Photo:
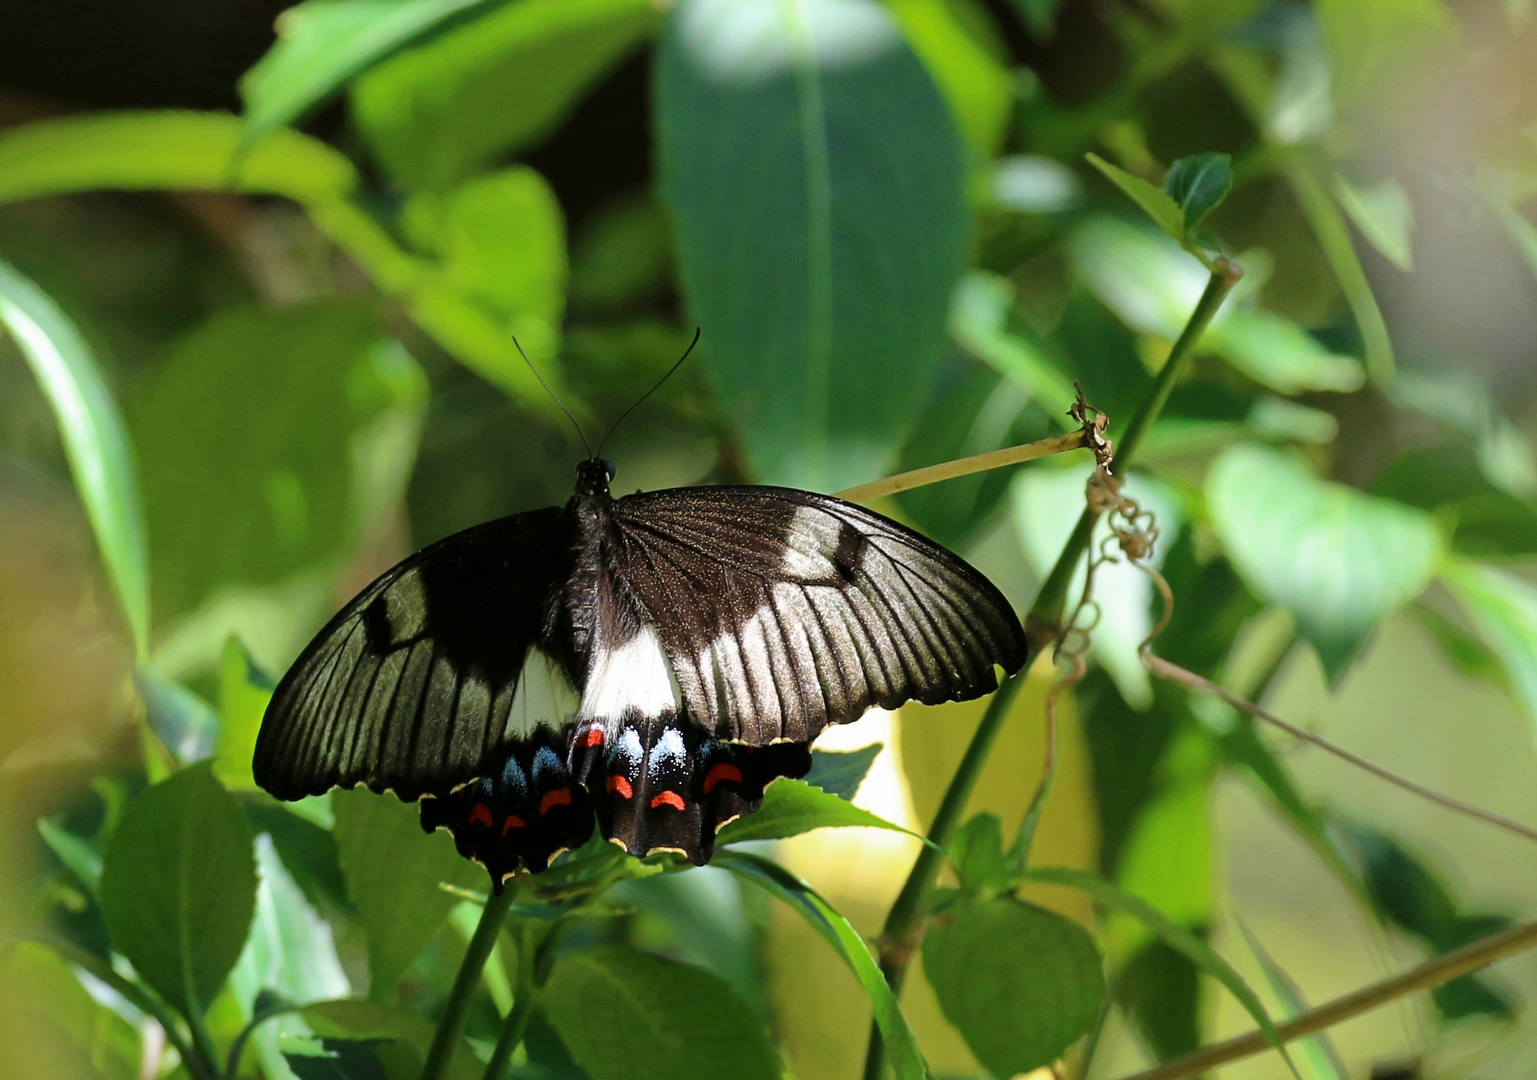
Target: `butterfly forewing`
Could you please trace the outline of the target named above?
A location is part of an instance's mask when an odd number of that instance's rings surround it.
[[[561,510],[550,508],[488,522],[432,545],[383,574],[340,612],[306,649],[277,687],[257,740],[254,768],[257,781],[272,794],[290,799],[363,783],[377,791],[392,790],[406,799],[460,784],[501,763],[517,740],[528,737],[530,718],[517,693],[525,664],[550,619],[553,598],[570,574],[571,547]],[[533,707],[555,728],[564,721],[541,703]]]
[[[946,550],[887,518],[828,496],[771,487],[716,487],[668,490],[627,496],[613,504],[613,569],[660,635],[690,719],[716,737],[762,746],[779,740],[810,741],[828,724],[852,722],[872,706],[895,707],[910,699],[931,703],[976,697],[996,688],[995,663],[1011,673],[1024,666],[1025,636],[1005,599],[983,576]]]

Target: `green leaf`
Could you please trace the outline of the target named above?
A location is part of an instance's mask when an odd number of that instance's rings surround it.
[[[1140,921],[1162,941],[1182,954],[1225,987],[1253,1018],[1273,1047],[1280,1051],[1295,1076],[1296,1071],[1271,1019],[1260,1000],[1238,972],[1194,933],[1174,922],[1140,898],[1089,872],[1067,868],[1038,868],[1023,872],[1025,880],[1054,883],[1077,889],[1113,910],[1126,914]]]
[[[1167,193],[1145,180],[1110,163],[1093,153],[1087,153],[1086,159],[1125,194],[1138,204],[1167,235],[1177,242],[1184,242],[1186,213],[1178,202]]]
[[[1165,194],[1176,203],[1182,213],[1183,229],[1179,239],[1183,240],[1195,232],[1202,220],[1224,200],[1233,186],[1233,175],[1230,156],[1222,153],[1205,153],[1175,160],[1166,174],[1163,189]]]
[[[1331,1040],[1326,1032],[1297,1040],[1290,1045],[1294,1052],[1297,1069],[1304,1080],[1349,1080],[1349,1074]],[[1239,926],[1264,975],[1272,996],[1280,1004],[1283,1017],[1290,1019],[1308,1010],[1307,1003],[1296,985],[1244,923],[1240,919]]]
[[[852,751],[842,752],[813,749],[811,769],[804,778],[805,783],[846,800],[852,800],[876,758],[883,748],[883,744],[875,743]]]
[[[1320,0],[1315,9],[1330,60],[1332,95],[1337,108],[1347,113],[1366,105],[1386,105],[1427,76],[1434,60],[1446,57],[1459,36],[1452,12],[1439,0]]]
[[[230,635],[225,641],[219,668],[220,702],[220,724],[215,753],[214,774],[229,788],[239,790],[256,790],[256,785],[251,771],[258,731],[273,689],[272,681],[258,670],[236,635]]]
[[[208,765],[199,763],[144,791],[127,808],[106,850],[100,889],[101,912],[115,948],[129,959],[142,980],[191,1020],[200,1020],[238,959],[252,920],[257,884],[250,826],[235,800],[219,785]]]
[[[1008,323],[1009,312],[1015,301],[1015,288],[1008,278],[972,270],[964,276],[954,292],[949,317],[950,333],[958,344],[1038,400],[1048,415],[1065,427],[1071,423],[1066,412],[1075,400],[1075,391],[1071,380],[1041,347],[1010,330]]]
[[[1451,546],[1458,553],[1476,557],[1537,556],[1537,506],[1494,485],[1480,467],[1482,455],[1471,447],[1456,443],[1409,451],[1398,456],[1383,469],[1372,485],[1372,493],[1452,519]]]
[[[447,186],[527,146],[554,129],[586,92],[655,27],[658,17],[656,6],[648,0],[517,0],[376,65],[352,85],[353,115],[367,141],[389,173],[404,186],[417,189]]]
[[[1332,353],[1304,329],[1290,320],[1271,312],[1252,309],[1235,309],[1230,311],[1208,332],[1207,345],[1217,351],[1232,365],[1257,382],[1288,395],[1311,391],[1351,393],[1365,384],[1365,373],[1360,361],[1351,356]]]
[[[89,114],[22,125],[0,134],[0,203],[49,195],[92,190],[229,190],[252,193],[277,193],[302,201],[332,199],[349,193],[357,186],[357,172],[343,155],[321,142],[288,130],[273,133],[237,158],[242,131],[239,119],[227,114],[178,111]]]
[[[872,1004],[875,1022],[880,1029],[896,1080],[927,1080],[928,1072],[915,1038],[897,1001],[865,942],[844,917],[831,907],[823,898],[797,877],[770,860],[741,851],[727,851],[716,854],[712,863],[756,884],[792,907],[829,943],[850,966]]]
[[[93,845],[65,828],[60,824],[48,818],[39,818],[37,822],[38,832],[53,853],[92,895],[98,891],[102,870],[102,857]]]
[[[77,488],[139,657],[147,654],[150,619],[149,584],[144,521],[131,450],[120,412],[91,349],[70,320],[50,298],[8,264],[0,260],[0,320],[27,360],[55,415]]]
[[[756,840],[780,839],[821,828],[866,826],[917,835],[855,805],[843,798],[797,779],[781,777],[767,787],[762,805],[757,811],[730,822],[718,831],[716,842],[721,845]]]
[[[1406,273],[1413,271],[1411,234],[1414,224],[1413,210],[1407,194],[1399,183],[1390,178],[1372,186],[1354,186],[1343,174],[1335,173],[1335,194],[1342,208],[1373,247],[1396,267]]]
[[[1072,920],[1012,898],[1003,897],[956,905],[934,920],[923,937],[923,966],[944,1014],[961,1033],[981,1064],[996,1076],[1014,1076],[1052,1063],[1095,1025],[1106,990],[1100,955],[1088,930]]]
[[[1516,700],[1537,733],[1537,588],[1528,581],[1483,564],[1461,559],[1449,559],[1442,571],[1442,580],[1451,591],[1480,635],[1498,657]]]
[[[974,27],[957,18],[956,8],[943,0],[887,0],[890,9],[916,54],[923,62],[947,102],[975,156],[990,159],[997,151],[1013,109],[1013,78],[999,58],[999,42],[983,40]]]
[[[1017,879],[1004,854],[1001,821],[995,813],[978,813],[965,822],[950,839],[948,851],[964,890],[977,893],[994,893],[1009,889]]]
[[[1237,569],[1257,595],[1288,608],[1297,620],[1300,631],[1315,647],[1332,681],[1340,676],[1372,630],[1399,606],[1419,594],[1435,572],[1442,556],[1440,536],[1427,514],[1316,478],[1298,457],[1277,449],[1242,444],[1225,452],[1211,468],[1205,487],[1213,523]]]
[[[239,89],[245,105],[245,140],[252,143],[275,128],[295,122],[361,72],[450,19],[486,5],[488,0],[308,0],[284,11],[277,21],[278,41],[241,79]]]
[[[761,1020],[748,1009],[721,978],[703,970],[620,947],[602,947],[564,955],[558,960],[542,993],[547,1016],[577,1061],[595,1080],[690,1080],[715,1076],[757,1080],[780,1080],[781,1065],[769,1042]]]
[[[411,964],[433,936],[442,928],[458,898],[438,887],[442,882],[468,884],[485,881],[483,871],[459,857],[448,834],[424,834],[416,806],[358,788],[331,793],[339,862],[360,923],[367,938],[371,1001],[388,999]]]
[[[321,1039],[323,1053],[318,1055],[284,1052],[283,1058],[298,1080],[389,1080],[389,1074],[380,1059],[378,1042],[372,1041]]]
[[[705,360],[727,412],[740,429],[748,463],[758,480],[833,491],[883,474],[922,404],[939,359],[949,297],[968,252],[965,148],[938,92],[878,0],[814,0],[789,6],[773,0],[684,0],[670,15],[657,56],[656,116],[661,192],[676,221],[681,277],[691,316],[705,328]]]
[[[1440,648],[1443,656],[1456,668],[1469,677],[1485,681],[1508,693],[1511,685],[1500,659],[1487,644],[1440,612],[1421,601],[1410,605],[1409,611]]]
[[[174,680],[160,676],[146,665],[135,670],[135,684],[146,711],[149,726],[180,763],[187,764],[207,758],[213,753],[218,739],[220,724],[218,713],[200,696]]]
[[[143,1056],[140,1034],[133,1024],[112,1009],[96,1001],[64,959],[43,944],[25,941],[7,942],[0,949],[0,996],[9,1011],[7,1022],[42,1026],[62,1033],[92,1067],[91,1071],[67,1074],[110,1080],[138,1080]]]
[[[524,166],[474,178],[446,193],[427,193],[413,198],[402,213],[405,230],[419,248],[434,253],[441,262],[446,283],[460,295],[477,301],[536,359],[558,355],[568,269],[563,214],[553,191],[538,173]]]
[[[415,367],[383,333],[374,304],[349,300],[324,302],[279,310],[225,309],[174,348],[142,390],[131,419],[144,467],[146,504],[153,542],[156,595],[168,612],[187,612],[225,584],[271,585],[315,563],[339,558],[362,530],[362,472],[352,461],[354,441],[410,390],[391,376],[393,367]]]

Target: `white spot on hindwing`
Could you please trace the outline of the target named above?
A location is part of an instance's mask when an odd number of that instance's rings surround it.
[[[644,716],[656,716],[666,712],[678,712],[681,707],[681,697],[671,668],[654,627],[648,624],[627,641],[609,650],[596,649],[581,702],[580,715],[585,719],[617,717],[632,709]]]
[[[398,645],[418,637],[425,630],[426,614],[426,598],[419,572],[414,568],[407,571],[387,587],[383,596],[393,644]]]
[[[651,751],[649,761],[649,768],[653,774],[664,768],[681,769],[687,765],[687,750],[680,732],[673,728],[667,728],[661,733]]]
[[[781,566],[782,573],[793,580],[807,582],[824,582],[836,579],[837,573],[833,558],[837,551],[843,527],[837,518],[813,507],[800,507],[794,513],[786,533],[786,547]]]
[[[507,720],[506,732],[519,738],[527,738],[542,725],[556,732],[564,730],[577,712],[578,701],[575,691],[556,662],[541,650],[531,647],[527,654]]]

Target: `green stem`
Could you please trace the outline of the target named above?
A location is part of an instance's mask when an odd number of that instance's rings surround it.
[[[548,947],[554,936],[553,930],[548,932],[536,922],[530,920],[524,923],[518,950],[518,967],[514,1001],[485,1070],[484,1080],[501,1080],[517,1048],[522,1042],[528,1021],[534,1008],[539,987],[548,973]]]
[[[1177,383],[1189,367],[1197,343],[1230,291],[1242,277],[1242,268],[1218,256],[1205,290],[1158,376],[1118,440],[1115,461],[1116,470],[1123,476]],[[885,922],[881,939],[881,969],[894,993],[899,994],[926,914],[927,899],[945,855],[926,845],[920,852]],[[944,848],[966,806],[1013,701],[1026,676],[1027,668],[1006,681],[993,697],[945,793],[927,836],[939,848]],[[1043,585],[1027,617],[1025,629],[1033,655],[1038,655],[1058,637],[1073,572],[1089,546],[1098,514],[1087,508]],[[878,1028],[872,1024],[864,1072],[864,1080],[881,1080],[885,1067],[884,1045]]]
[[[513,890],[504,890],[489,896],[480,920],[470,941],[450,992],[446,1007],[435,1034],[421,1076],[421,1080],[439,1080],[444,1076],[460,1039],[470,998],[480,981],[484,966],[494,945],[513,898]]]

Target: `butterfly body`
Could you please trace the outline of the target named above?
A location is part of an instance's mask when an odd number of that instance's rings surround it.
[[[825,495],[768,486],[682,488],[611,497],[612,465],[593,458],[579,464],[576,491],[564,507],[533,511],[474,527],[430,546],[380,576],[324,628],[281,681],[263,723],[254,758],[257,782],[282,799],[358,784],[421,801],[424,828],[449,828],[461,852],[487,866],[496,886],[520,867],[540,872],[558,851],[582,844],[594,826],[634,855],[671,850],[705,863],[720,825],[756,808],[774,777],[804,775],[810,764],[809,744],[827,725],[855,720],[870,708],[966,699],[996,689],[995,663],[1011,673],[1024,665],[1026,644],[1016,617],[992,584],[956,556],[884,517]]]

